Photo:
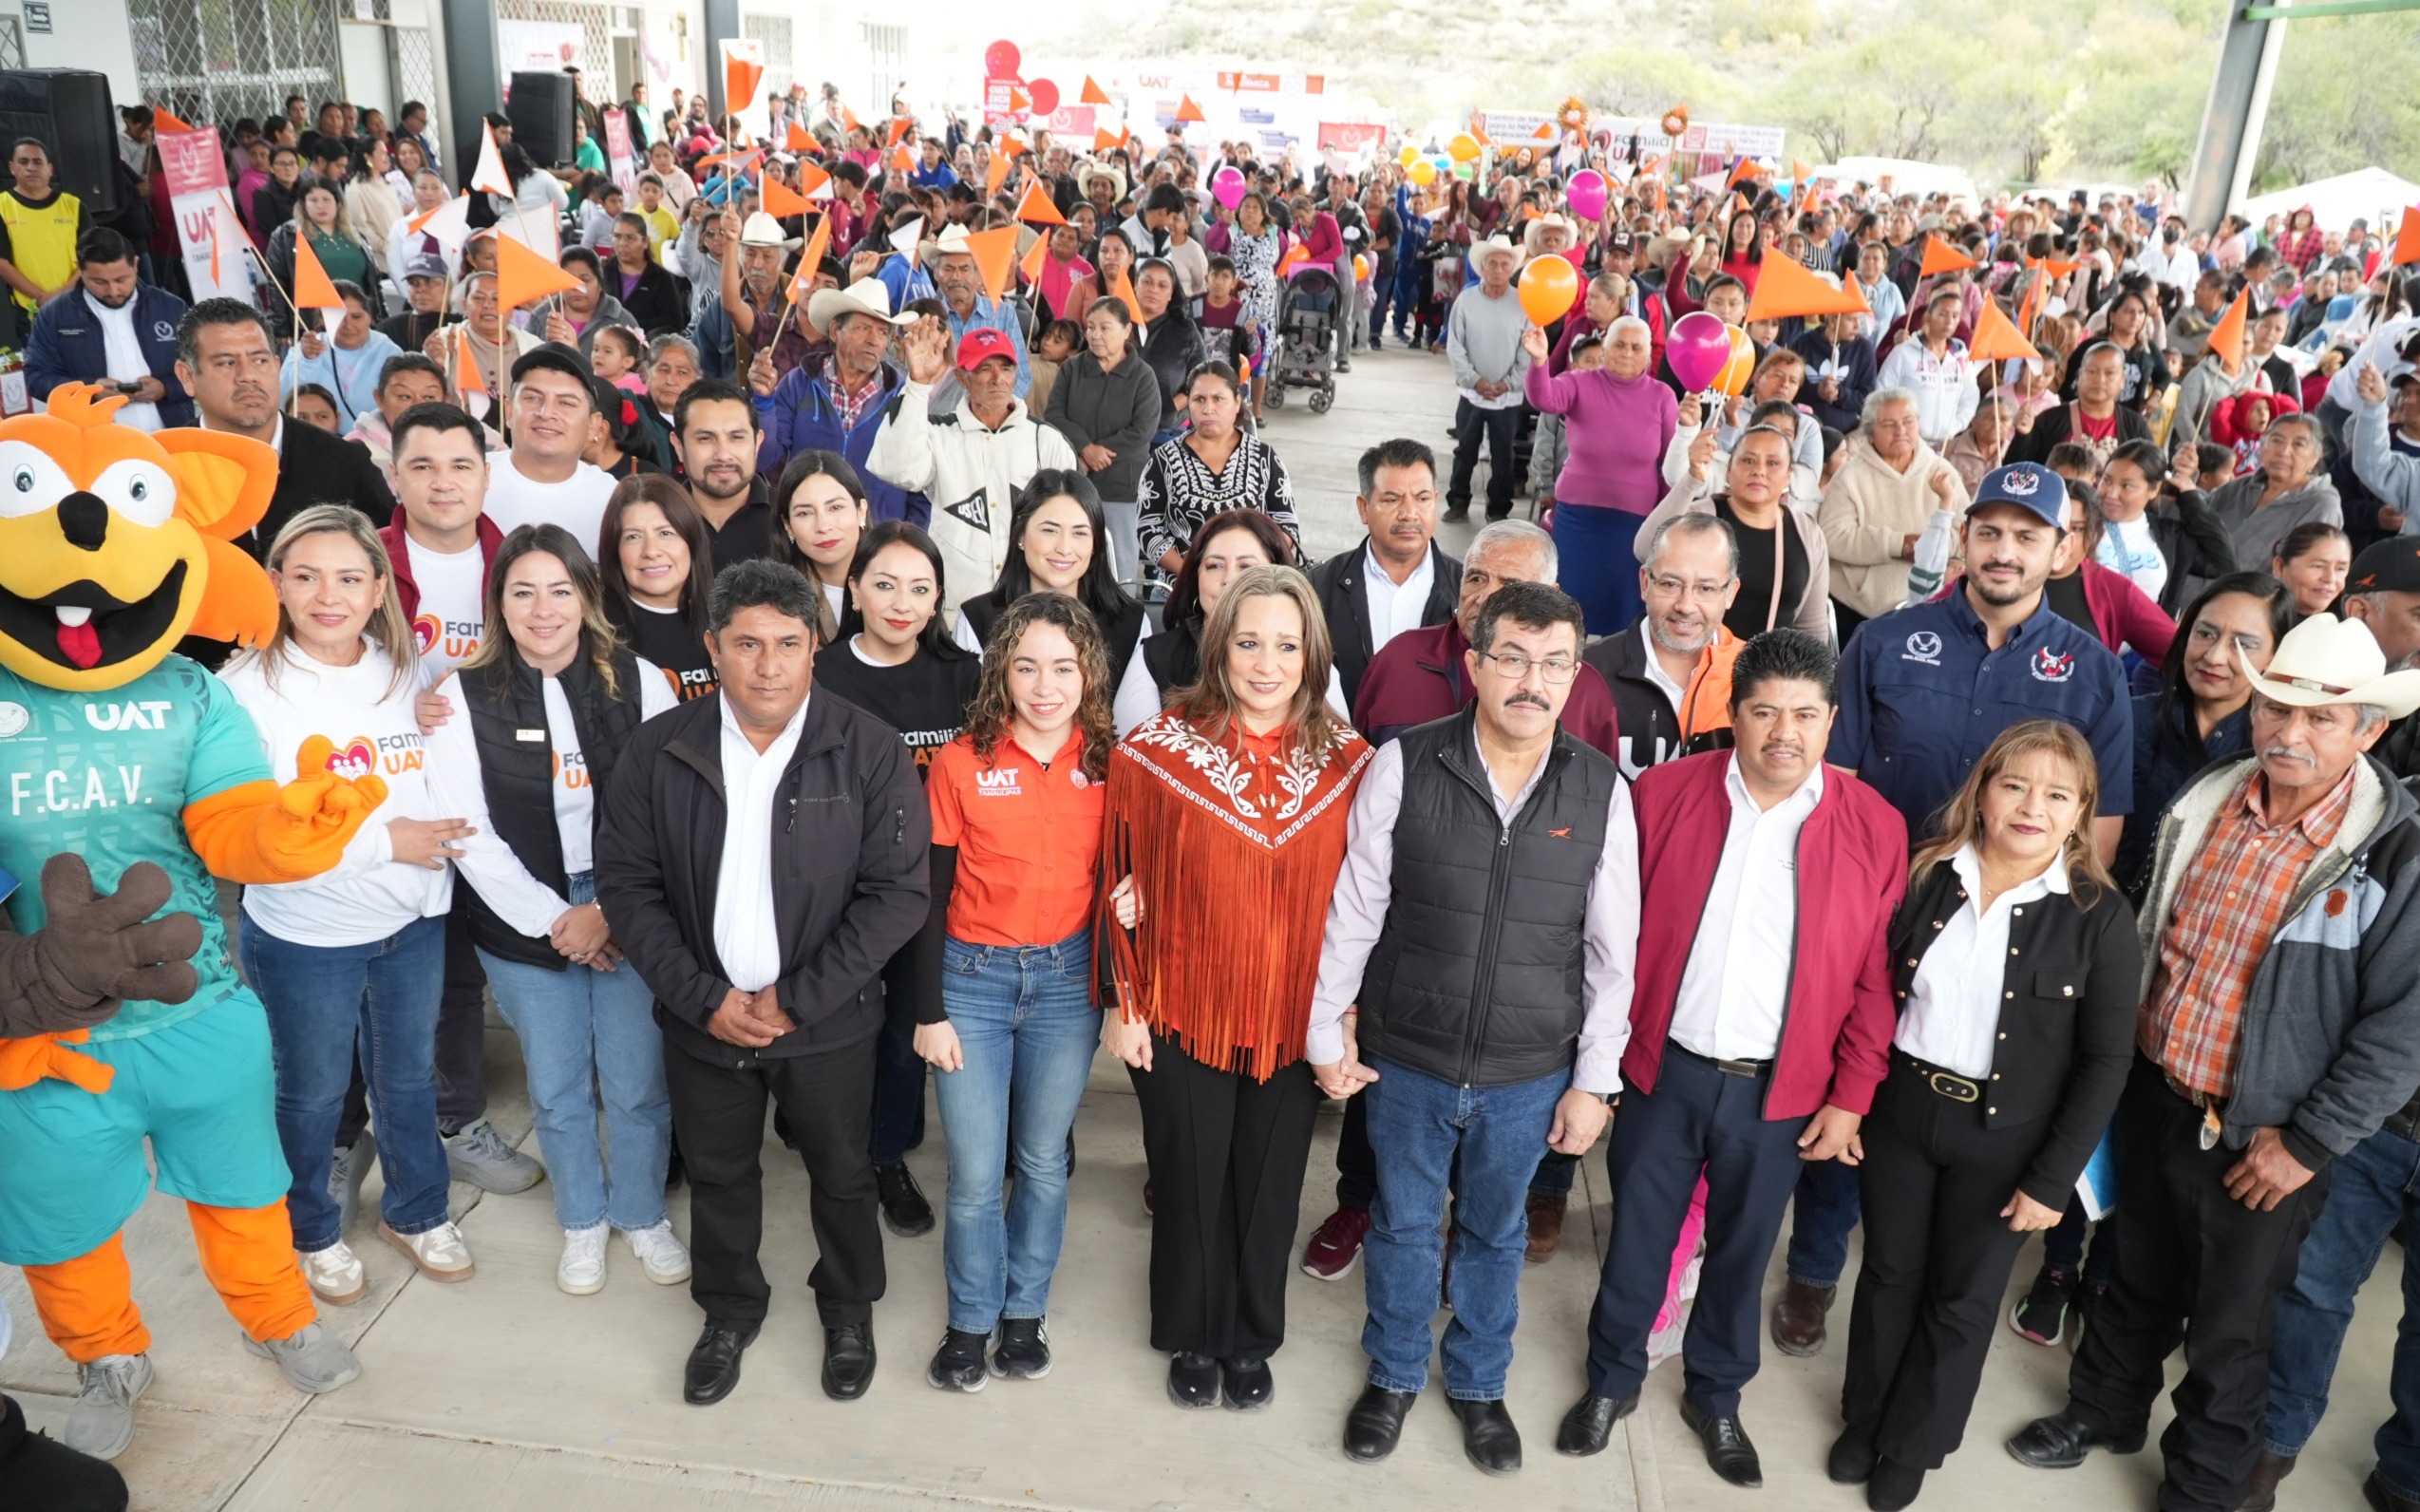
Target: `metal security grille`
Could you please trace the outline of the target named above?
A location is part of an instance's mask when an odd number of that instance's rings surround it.
[[[442,159],[446,151],[444,142],[438,140],[440,117],[445,113],[439,98],[435,47],[428,28],[397,26],[390,30],[390,56],[396,103],[399,110],[404,103],[416,101],[431,107],[425,131]]]
[[[861,23],[861,34],[869,56],[870,85],[867,98],[884,116],[889,113],[894,95],[907,77],[908,28]]]
[[[760,42],[765,68],[765,86],[768,96],[786,94],[795,79],[793,67],[793,24],[789,17],[751,13],[742,17],[743,35]]]
[[[0,68],[21,69],[26,66],[23,34],[19,17],[13,14],[0,15]]]
[[[582,4],[562,0],[497,0],[496,14],[501,19],[579,25],[582,31],[584,93],[593,93],[611,85],[612,53],[609,40],[611,8],[601,4]]]
[[[286,96],[299,93],[313,104],[338,97],[338,6],[335,0],[128,0],[129,25],[142,97],[189,122],[227,124],[241,117],[265,118],[281,113]]]

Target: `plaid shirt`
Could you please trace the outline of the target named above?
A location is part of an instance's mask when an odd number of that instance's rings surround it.
[[[2178,1082],[2202,1093],[2222,1097],[2231,1093],[2241,1017],[2258,969],[2283,919],[2291,897],[2310,864],[2333,843],[2349,812],[2355,774],[2350,770],[2329,794],[2294,822],[2275,825],[2267,821],[2264,786],[2257,767],[2223,806],[2182,879],[2158,949],[2158,968],[2140,1018],[2137,1046]]]
[[[868,405],[878,396],[881,388],[882,374],[879,367],[861,387],[853,393],[847,391],[836,367],[829,369],[825,381],[827,391],[838,416],[843,436],[855,428]]]

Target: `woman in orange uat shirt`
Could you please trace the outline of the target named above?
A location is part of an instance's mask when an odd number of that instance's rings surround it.
[[[1066,1223],[1069,1135],[1098,1040],[1100,1014],[1094,1003],[1092,931],[1112,724],[1104,638],[1092,615],[1072,597],[1043,592],[1017,600],[995,625],[965,731],[935,759],[926,774],[934,838],[930,873],[936,917],[946,920],[937,1000],[919,1003],[916,1050],[932,1065],[950,1154],[944,1244],[949,1326],[927,1375],[941,1389],[979,1391],[990,1377],[1036,1379],[1051,1368],[1043,1319]],[[1004,1167],[1012,1154],[1018,1179],[1004,1207]]]

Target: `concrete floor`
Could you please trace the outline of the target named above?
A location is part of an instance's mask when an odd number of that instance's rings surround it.
[[[1744,1404],[1768,1484],[1756,1494],[1717,1482],[1677,1419],[1678,1370],[1668,1364],[1651,1376],[1644,1405],[1604,1456],[1578,1462],[1552,1453],[1554,1423],[1577,1392],[1605,1211],[1601,1158],[1586,1163],[1561,1254],[1527,1271],[1510,1403],[1528,1443],[1520,1477],[1491,1482],[1467,1465],[1439,1391],[1419,1404],[1396,1456],[1378,1467],[1351,1464],[1336,1446],[1343,1413],[1362,1379],[1360,1272],[1327,1286],[1296,1275],[1276,1407],[1262,1414],[1182,1413],[1164,1400],[1164,1359],[1147,1350],[1144,1283],[1148,1238],[1135,1105],[1123,1071],[1106,1060],[1097,1067],[1077,1129],[1079,1167],[1050,1322],[1057,1370],[1041,1383],[999,1383],[971,1399],[930,1391],[920,1374],[944,1322],[939,1235],[888,1244],[892,1284],[876,1322],[883,1361],[866,1400],[835,1405],[817,1389],[821,1339],[804,1282],[814,1257],[799,1162],[768,1142],[766,1258],[776,1304],[734,1396],[708,1410],[679,1402],[680,1370],[700,1320],[684,1288],[652,1288],[617,1242],[605,1293],[574,1299],[551,1283],[559,1243],[547,1187],[506,1199],[456,1190],[479,1276],[460,1287],[418,1280],[366,1223],[352,1233],[372,1279],[368,1298],[326,1316],[358,1349],[366,1374],[333,1396],[307,1402],[249,1354],[199,1273],[178,1204],[155,1198],[127,1230],[138,1295],[153,1327],[158,1378],[123,1469],[142,1512],[435,1512],[794,1508],[839,1512],[974,1506],[1088,1509],[1514,1507],[1539,1508],[1862,1507],[1862,1495],[1824,1480],[1822,1456],[1838,1427],[1839,1345],[1809,1360],[1769,1357]],[[1267,432],[1292,468],[1310,551],[1323,556],[1353,545],[1352,462],[1368,444],[1405,430],[1442,450],[1452,404],[1442,358],[1390,351],[1357,361],[1329,416],[1311,417],[1296,400],[1271,415]],[[1999,1332],[1965,1451],[1932,1480],[1924,1505],[1981,1509],[2149,1508],[2157,1451],[2055,1475],[2022,1470],[1997,1448],[2002,1436],[2062,1403],[2068,1356]],[[2333,1413],[2279,1500],[2286,1509],[2358,1507],[2399,1309],[2392,1249],[2349,1337]],[[38,1427],[57,1427],[75,1390],[73,1369],[42,1338],[17,1273],[0,1267],[0,1302],[15,1314],[18,1339],[0,1374]],[[497,1123],[517,1140],[530,1127],[514,1037],[492,1028],[488,1055]],[[1336,1119],[1323,1114],[1301,1214],[1303,1234],[1326,1215]],[[911,1165],[936,1200],[945,1181],[938,1119]],[[2029,1248],[2012,1286],[2021,1290],[2036,1260]]]

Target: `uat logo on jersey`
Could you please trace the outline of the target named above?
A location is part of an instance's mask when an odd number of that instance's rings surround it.
[[[440,619],[435,614],[424,614],[415,617],[412,623],[412,632],[419,650],[425,654],[435,645],[441,634],[442,628]]]
[[[370,774],[377,768],[377,745],[369,737],[356,736],[337,748],[329,758],[329,771],[353,780]]]
[[[2037,680],[2053,683],[2062,683],[2070,680],[2076,659],[2073,653],[2059,655],[2045,647],[2036,651],[2031,666],[2032,674]]]

